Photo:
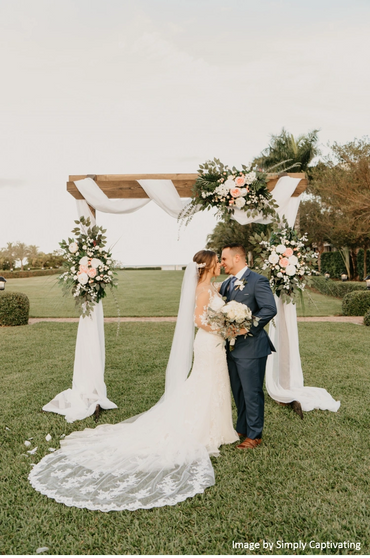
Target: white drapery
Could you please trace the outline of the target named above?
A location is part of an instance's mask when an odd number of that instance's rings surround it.
[[[300,402],[303,411],[309,411],[315,409],[328,410],[336,412],[340,405],[340,401],[335,401],[325,389],[313,387],[305,387],[300,357],[296,305],[291,303],[283,303],[280,298],[275,296],[277,308],[277,315],[274,320],[276,325],[270,324],[269,335],[277,351],[268,357],[266,369],[266,388],[271,398],[279,402],[288,403],[295,400]],[[272,192],[273,197],[279,206],[277,212],[280,217],[285,216],[290,227],[294,227],[301,196],[291,197],[301,179],[287,177],[281,177]],[[261,214],[253,218],[248,218],[245,212],[236,209],[233,218],[243,225],[254,222],[264,224],[271,222],[271,218],[264,218]]]
[[[93,414],[98,404],[104,409],[112,409],[118,407],[107,398],[107,389],[104,381],[105,355],[104,320],[102,301],[100,301],[94,308],[90,316],[84,318],[80,317],[77,336],[72,387],[60,393],[51,401],[43,407],[44,411],[54,412],[65,416],[68,423],[83,419]],[[148,199],[109,199],[94,181],[90,177],[74,183],[85,199],[76,201],[79,216],[90,217],[92,225],[96,225],[96,220],[89,207],[108,213],[131,213],[138,210],[153,200],[156,204],[173,217],[177,218],[184,205],[171,180],[139,180],[140,184],[149,197]]]

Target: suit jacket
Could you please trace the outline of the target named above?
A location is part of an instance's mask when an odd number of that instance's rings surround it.
[[[234,357],[249,358],[260,358],[269,355],[275,349],[267,334],[263,328],[277,313],[274,297],[267,278],[252,271],[248,268],[241,278],[247,282],[242,290],[235,288],[230,292],[230,282],[233,277],[230,277],[222,283],[220,293],[224,298],[226,295],[227,301],[234,300],[247,305],[251,310],[253,315],[260,318],[258,326],[252,326],[250,332],[252,336],[238,336],[232,353]]]

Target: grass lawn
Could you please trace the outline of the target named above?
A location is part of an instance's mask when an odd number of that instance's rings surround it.
[[[103,302],[105,316],[114,317],[118,315],[117,303],[120,316],[177,316],[183,271],[118,271],[119,287],[114,292],[118,304],[108,289],[108,295]],[[56,281],[57,276],[40,277],[17,279],[9,279],[6,285],[6,291],[19,291],[24,293],[30,298],[30,317],[78,317],[72,296],[64,297]],[[305,293],[305,312],[303,313],[300,303],[296,304],[298,315],[313,316],[325,316],[341,314],[341,300],[310,291]]]
[[[257,550],[256,554],[292,554],[291,550],[277,549],[277,541],[360,542],[362,549],[355,551],[323,550],[323,554],[365,554],[370,552],[369,492],[370,460],[369,424],[370,420],[369,362],[370,358],[369,328],[352,324],[314,323],[299,323],[301,353],[306,385],[325,387],[342,404],[338,412],[318,411],[305,413],[303,422],[288,408],[280,407],[267,397],[264,442],[256,451],[241,452],[232,445],[223,447],[219,458],[213,458],[217,484],[205,492],[176,506],[130,512],[111,512],[107,514],[65,507],[33,490],[27,480],[30,465],[48,452],[48,447],[59,447],[60,435],[96,425],[92,418],[68,425],[62,416],[41,412],[41,407],[58,392],[71,386],[77,324],[40,324],[0,329],[1,381],[3,395],[1,409],[0,554],[34,554],[38,547],[46,546],[52,554],[245,554],[250,551],[233,549],[232,542],[260,542],[264,540],[274,544],[273,551]],[[99,423],[115,423],[147,409],[158,400],[163,391],[165,370],[174,328],[172,323],[122,323],[117,337],[116,324],[106,324],[106,380],[109,396],[120,408],[102,413]],[[38,450],[35,456],[27,456],[24,441],[31,437]],[[320,553],[319,549],[294,551],[298,554]],[[45,435],[52,434],[52,441],[46,443]]]

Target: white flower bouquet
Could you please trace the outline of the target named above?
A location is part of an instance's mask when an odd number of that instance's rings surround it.
[[[232,351],[236,341],[236,337],[242,329],[246,330],[244,337],[251,335],[249,332],[252,326],[252,325],[257,326],[259,321],[258,317],[252,315],[250,308],[246,305],[233,300],[226,303],[224,300],[219,297],[214,297],[207,309],[207,321],[211,324],[211,328],[217,330],[225,339],[229,340],[230,351]]]
[[[89,316],[95,304],[106,296],[106,286],[112,288],[117,286],[111,252],[105,249],[106,241],[104,234],[107,230],[97,226],[90,227],[90,220],[83,217],[75,222],[78,226],[72,230],[76,238],[68,238],[68,241],[63,240],[60,245],[64,253],[64,266],[67,270],[59,278],[59,282],[63,287],[65,294],[71,292],[82,317]]]
[[[192,201],[184,209],[178,218],[190,221],[195,212],[213,207],[218,207],[218,216],[228,220],[235,208],[245,211],[248,217],[261,213],[266,217],[275,213],[276,203],[267,188],[266,174],[256,169],[249,168],[242,164],[242,170],[223,165],[220,160],[216,159],[212,161],[207,161],[197,169],[199,175],[194,186]]]
[[[255,240],[259,242],[261,249],[261,254],[258,262],[263,274],[269,278],[272,291],[285,302],[295,302],[297,295],[302,296],[305,287],[310,281],[311,276],[315,273],[315,269],[317,258],[317,254],[306,245],[307,241],[307,235],[300,237],[294,229],[288,226],[286,220],[283,221],[285,226],[274,231],[271,235],[270,240],[261,240],[261,237],[255,236]]]

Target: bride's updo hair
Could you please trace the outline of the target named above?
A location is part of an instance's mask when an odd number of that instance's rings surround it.
[[[217,262],[217,255],[214,251],[210,250],[201,250],[195,254],[192,261],[197,262],[198,266],[199,280],[209,271],[213,271]]]

